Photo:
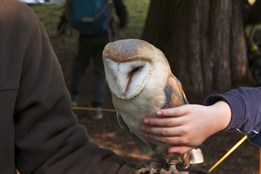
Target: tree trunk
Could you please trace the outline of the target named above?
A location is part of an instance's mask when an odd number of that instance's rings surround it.
[[[204,0],[166,0],[162,1],[156,0],[151,0],[142,38],[153,44],[164,52],[169,61],[173,72],[181,81],[185,90],[191,92],[199,93],[212,91],[214,90],[223,91],[231,88],[232,83],[246,80],[247,76],[247,63],[242,18],[240,6],[241,2],[237,0],[220,0],[216,1]]]

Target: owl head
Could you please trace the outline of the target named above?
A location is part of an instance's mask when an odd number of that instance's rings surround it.
[[[118,40],[107,44],[103,51],[103,61],[105,70],[106,78],[108,85],[112,93],[117,97],[124,100],[132,99],[140,93],[150,79],[153,73],[157,73],[157,69],[160,71],[170,71],[169,65],[163,53],[158,49],[151,44],[145,41],[137,39],[124,39],[122,40]]]

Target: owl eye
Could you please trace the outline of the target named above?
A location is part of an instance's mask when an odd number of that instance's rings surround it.
[[[136,67],[133,69],[128,73],[128,77],[132,77],[133,75],[134,74],[142,69],[144,66],[140,66]]]

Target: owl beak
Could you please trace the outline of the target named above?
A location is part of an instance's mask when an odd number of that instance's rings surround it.
[[[125,77],[125,75],[119,73],[118,77],[114,77],[116,78],[115,80],[116,84],[118,87],[118,91],[120,92],[120,96],[124,97],[125,98],[128,91],[128,90],[130,83],[130,79]]]

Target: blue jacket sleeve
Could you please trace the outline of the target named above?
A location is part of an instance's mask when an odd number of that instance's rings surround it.
[[[234,89],[227,92],[223,94],[216,94],[208,96],[204,102],[205,105],[211,105],[218,101],[222,100],[228,103],[231,109],[232,113],[232,117],[230,122],[226,130],[229,130],[236,129],[246,134],[248,134],[249,139],[255,141],[260,142],[257,144],[261,145],[261,135],[259,134],[261,130],[261,87],[252,88],[248,87],[243,87],[235,89]]]

